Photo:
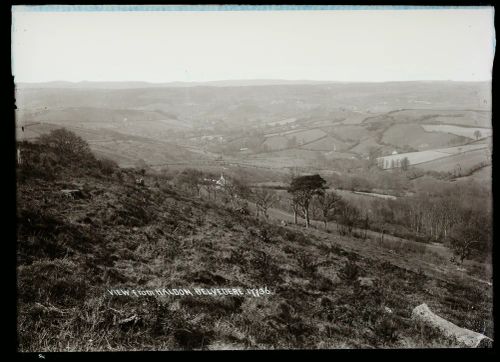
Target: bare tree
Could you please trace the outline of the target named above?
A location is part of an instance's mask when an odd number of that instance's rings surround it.
[[[367,233],[370,226],[370,220],[369,213],[366,209],[363,217],[360,221],[362,226],[364,230],[363,236],[363,240],[366,240],[367,238]]]
[[[208,196],[209,201],[211,199],[211,195],[213,195],[215,201],[216,197],[216,185],[212,178],[209,177],[211,176],[206,176],[200,181],[201,185],[205,190]]]
[[[176,180],[179,184],[182,184],[186,186],[190,189],[195,191],[199,197],[202,184],[203,177],[203,173],[197,169],[187,168],[177,175]]]
[[[470,257],[475,253],[481,250],[481,248],[491,250],[491,246],[489,244],[491,236],[488,229],[484,225],[484,221],[477,215],[470,215],[460,222],[454,225],[451,229],[447,238],[451,248],[456,256],[460,259],[460,263],[462,264],[464,260]]]
[[[296,138],[297,137],[293,136],[287,139],[286,148],[293,148],[297,147],[298,143]]]
[[[291,207],[294,215],[294,224],[298,225],[298,214],[300,206],[297,198],[295,195],[291,195],[293,196],[289,198],[290,204]]]
[[[343,200],[339,200],[339,218],[338,222],[340,225],[340,234],[351,234],[353,229],[359,221],[359,213],[358,209],[351,205],[347,202]]]
[[[267,212],[269,208],[273,206],[279,199],[275,192],[265,188],[259,188],[253,191],[253,198],[255,202],[257,208],[257,212],[261,211],[266,219],[269,217]]]
[[[240,198],[244,199],[250,197],[252,191],[249,186],[247,182],[245,180],[238,178],[231,178],[230,182],[227,182],[226,185],[225,189],[228,194],[234,199],[235,198]]]
[[[327,228],[327,222],[334,212],[338,204],[341,199],[340,195],[332,191],[333,192],[326,192],[322,194],[318,194],[316,197],[316,201],[318,205],[324,225],[325,231]]]
[[[381,156],[381,151],[380,147],[375,147],[373,146],[369,148],[368,153],[368,157],[370,164],[377,166],[378,166],[378,163],[377,158]]]
[[[407,171],[409,169],[410,163],[409,159],[407,157],[403,157],[405,158],[401,159],[401,168],[403,171]]]

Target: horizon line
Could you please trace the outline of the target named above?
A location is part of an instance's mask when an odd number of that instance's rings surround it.
[[[56,83],[70,83],[74,84],[83,83],[136,83],[159,84],[180,83],[184,83],[188,84],[193,83],[205,83],[228,82],[253,82],[257,81],[280,82],[307,82],[330,83],[377,83],[428,82],[466,82],[470,83],[477,82],[491,82],[492,79],[465,80],[447,79],[422,79],[400,80],[328,80],[306,79],[265,78],[232,78],[228,79],[204,80],[191,80],[187,81],[183,80],[151,81],[147,80],[77,80],[62,80],[26,81],[14,81],[15,84],[33,84]]]
[[[482,10],[494,7],[491,5],[388,5],[227,5],[202,5],[157,5],[153,4],[149,5],[52,5],[16,5],[12,6],[12,12],[118,12],[141,12],[182,11],[193,12],[200,11],[204,12],[217,11],[322,11],[335,11],[384,10],[388,11],[395,10]]]

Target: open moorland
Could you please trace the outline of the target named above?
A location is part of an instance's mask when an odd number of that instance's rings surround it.
[[[317,221],[308,230],[299,225],[282,225],[280,221],[292,216],[278,207],[271,209],[267,218],[254,216],[252,202],[246,202],[250,214],[240,213],[243,200],[231,198],[222,191],[215,198],[202,192],[198,195],[177,179],[135,169],[121,169],[111,162],[97,160],[91,155],[60,154],[48,145],[24,142],[20,145],[24,159],[18,170],[18,310],[19,347],[21,351],[99,351],[199,349],[456,347],[460,345],[410,318],[412,309],[422,302],[453,323],[492,336],[492,283],[488,259],[468,259],[459,267],[450,260],[451,252],[443,245],[420,243],[402,238],[383,236],[378,232],[357,227],[349,234],[340,232],[334,221],[324,230]],[[138,290],[212,288],[265,288],[271,293],[258,296],[173,295],[155,296],[111,295],[110,290]],[[69,198],[63,190],[80,190]],[[139,177],[144,177],[144,186],[134,182]]]

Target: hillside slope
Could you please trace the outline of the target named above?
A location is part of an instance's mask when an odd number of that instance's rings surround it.
[[[145,186],[135,185],[136,171],[67,163],[50,149],[39,145],[22,144],[23,163],[18,170],[18,335],[20,351],[59,351],[208,349],[426,347],[445,347],[453,344],[409,319],[412,309],[418,304],[425,303],[452,322],[491,335],[493,327],[484,321],[491,321],[491,290],[482,285],[451,280],[439,280],[380,259],[347,250],[337,243],[237,213],[229,202],[204,200],[184,193],[159,177],[146,176]],[[160,288],[196,288],[268,288],[273,294],[259,297],[249,295],[139,296],[111,295],[107,290],[154,290]],[[68,198],[62,190],[80,189],[74,198]],[[371,283],[359,283],[358,276],[373,278]]]

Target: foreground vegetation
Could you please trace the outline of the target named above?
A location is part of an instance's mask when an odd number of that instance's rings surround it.
[[[95,159],[84,143],[72,135],[62,132],[46,139],[38,143],[21,143],[22,162],[18,168],[18,338],[20,351],[59,351],[208,349],[426,347],[445,347],[454,345],[426,327],[417,325],[410,319],[412,308],[424,302],[439,314],[458,325],[492,336],[492,287],[465,278],[435,277],[424,270],[404,265],[397,254],[390,259],[354,251],[344,245],[361,242],[352,235],[331,234],[326,238],[308,230],[276,225],[271,219],[258,219],[241,211],[243,206],[230,195],[221,193],[203,198],[176,187],[176,182],[135,169],[121,169],[111,162]],[[241,296],[148,296],[134,297],[108,294],[108,289],[194,288],[215,287],[270,288],[272,295],[259,297]],[[67,139],[77,148],[60,149]],[[144,186],[135,181],[144,178]]]

